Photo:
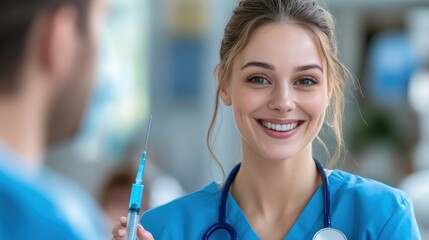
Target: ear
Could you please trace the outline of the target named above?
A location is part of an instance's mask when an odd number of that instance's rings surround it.
[[[44,21],[45,25],[45,31],[43,31],[41,52],[42,62],[44,69],[54,76],[64,76],[70,73],[72,67],[75,63],[79,38],[79,34],[77,24],[77,14],[75,8],[68,6],[64,6],[56,10]]]
[[[232,104],[232,103],[229,93],[229,88],[225,89],[220,89],[220,95],[224,104],[227,106],[231,106]]]
[[[220,68],[217,71],[217,76],[218,82],[220,97],[221,97],[223,102],[226,106],[230,106],[232,103],[229,91],[229,85],[225,84],[227,83],[222,82],[223,72]]]

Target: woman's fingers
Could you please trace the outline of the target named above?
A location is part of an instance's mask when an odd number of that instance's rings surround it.
[[[125,240],[127,235],[127,231],[126,227],[127,223],[127,219],[126,217],[122,217],[119,219],[119,223],[118,223],[113,227],[112,232],[112,240]],[[147,231],[139,224],[137,230],[137,236],[139,240],[154,240],[154,239],[151,233]]]
[[[125,239],[127,235],[127,228],[126,230],[127,218],[125,217],[121,217],[119,223],[115,224],[115,225],[112,230],[112,240],[125,240]]]
[[[112,240],[125,240],[127,235],[127,231],[126,227],[127,223],[127,219],[126,217],[122,217],[119,219],[119,223],[118,223],[113,227],[112,232]],[[137,230],[137,236],[139,240],[154,240],[154,239],[151,233],[147,231],[139,224]]]
[[[122,226],[126,227],[127,223],[127,217],[123,216],[121,218],[120,216],[120,220],[119,218],[121,225],[122,223]]]
[[[139,224],[137,230],[137,235],[139,239],[140,240],[154,240],[154,239],[151,233],[147,231]]]

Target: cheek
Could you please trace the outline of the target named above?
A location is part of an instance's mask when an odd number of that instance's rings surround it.
[[[264,106],[265,99],[264,95],[259,92],[258,93],[253,89],[247,88],[244,86],[237,86],[231,85],[230,92],[231,96],[231,100],[234,119],[235,124],[238,130],[240,135],[245,138],[249,138],[249,134],[252,135],[253,114]]]
[[[322,118],[321,121],[323,122],[327,105],[328,105],[328,97],[326,93],[322,92],[318,92],[316,93],[314,92],[309,94],[305,97],[303,99],[301,106],[303,109],[313,120]]]
[[[265,99],[263,95],[259,93],[255,94],[254,90],[250,89],[246,89],[245,87],[241,86],[242,87],[231,88],[231,94],[232,106],[234,110],[234,113],[237,115],[249,114],[253,112],[264,104]]]

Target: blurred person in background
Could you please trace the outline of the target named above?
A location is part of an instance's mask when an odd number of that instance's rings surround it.
[[[123,161],[111,167],[111,170],[107,172],[99,193],[99,202],[102,208],[110,220],[111,227],[128,209],[129,199],[131,190],[131,186],[135,181],[137,171],[141,154],[141,146],[145,144],[139,138],[140,134],[136,134],[136,136],[132,138],[131,145]],[[180,183],[173,177],[160,170],[155,164],[156,159],[146,158],[144,180],[144,192],[141,205],[141,212],[143,212],[171,201],[186,194]]]
[[[44,167],[44,155],[47,147],[71,139],[79,130],[81,118],[90,94],[93,83],[98,41],[106,9],[106,2],[102,0],[35,0],[31,1],[4,0],[0,2],[0,239],[42,239],[46,240],[61,239],[106,239],[107,227],[104,223],[104,217],[97,204],[78,187],[74,184]]]
[[[214,182],[199,191],[144,213],[141,222],[147,231],[140,226],[138,233],[140,239],[315,239],[398,239],[420,239],[412,203],[408,196],[401,191],[381,183],[336,169],[325,169],[313,156],[313,142],[319,139],[320,128],[325,124],[335,133],[336,152],[328,164],[333,168],[340,157],[343,142],[341,126],[344,102],[344,88],[349,72],[338,59],[334,25],[331,14],[314,0],[242,0],[234,10],[225,30],[221,45],[216,98],[216,107],[207,138],[211,153],[211,133],[216,118],[220,100],[232,109],[236,126],[241,136],[242,150],[242,161],[233,169],[224,184],[219,185]],[[121,218],[112,231],[114,240],[124,239],[126,232],[126,218]]]

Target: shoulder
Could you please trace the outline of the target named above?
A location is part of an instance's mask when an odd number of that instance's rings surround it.
[[[334,170],[329,178],[331,186],[331,200],[334,218],[341,229],[354,239],[361,239],[365,234],[365,238],[376,239],[420,239],[411,201],[407,194],[400,190],[374,180],[366,178],[338,170]]]
[[[373,202],[378,202],[379,200],[383,200],[383,204],[389,204],[390,206],[407,207],[411,206],[411,201],[407,194],[400,190],[392,187],[385,184],[372,179],[366,178],[340,170],[334,170],[329,178],[330,183],[332,188],[336,189],[336,194],[341,193],[342,197],[347,196],[357,199],[365,200],[369,204]]]
[[[2,196],[0,199],[0,225],[0,239],[31,239],[35,238],[52,239],[79,239],[74,231],[67,225],[65,220],[60,216],[53,203],[46,196],[22,181],[0,171],[0,195]]]
[[[178,217],[184,213],[189,213],[191,214],[200,210],[205,210],[208,208],[212,208],[212,203],[216,201],[216,203],[220,193],[216,183],[212,182],[212,183],[208,185],[202,189],[198,191],[182,197],[176,199],[168,203],[155,208],[145,212],[142,219],[150,222],[151,219],[156,218],[162,218],[166,213],[170,216],[178,215],[175,217]]]
[[[217,207],[212,207],[217,205],[220,194],[220,191],[216,183],[213,182],[210,184],[198,191],[174,200],[164,205],[159,206],[144,213],[141,220],[142,225],[157,238],[164,239],[172,237],[171,235],[165,236],[168,234],[177,234],[182,235],[179,233],[185,231],[186,226],[203,226],[205,221],[211,223],[217,215]]]

